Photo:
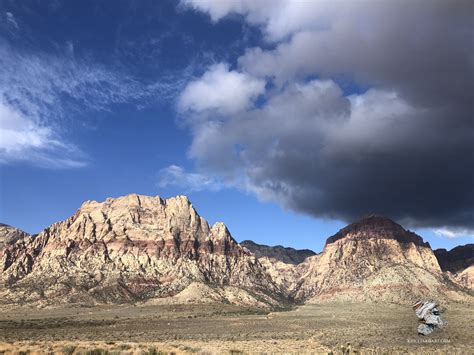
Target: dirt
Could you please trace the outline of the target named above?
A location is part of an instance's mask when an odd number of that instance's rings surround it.
[[[410,307],[398,305],[329,303],[318,305],[307,305],[280,312],[263,312],[256,309],[225,305],[100,306],[91,308],[77,307],[38,309],[30,308],[2,309],[0,315],[0,353],[31,353],[98,354],[221,353],[347,353],[473,353],[474,345],[471,333],[474,316],[474,310],[469,305],[449,304],[443,317],[449,322],[447,326],[427,337],[421,337],[416,334],[417,319]]]

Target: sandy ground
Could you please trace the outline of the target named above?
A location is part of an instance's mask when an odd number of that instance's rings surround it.
[[[253,309],[227,305],[107,306],[88,308],[75,307],[46,309],[21,308],[1,310],[0,319],[0,353],[116,354],[201,353],[205,354],[274,353],[394,353],[474,354],[474,341],[472,335],[474,310],[467,305],[453,304],[447,306],[445,317],[449,325],[427,337],[419,337],[416,332],[417,320],[410,307],[395,305],[335,304],[305,305],[286,312],[266,313]]]

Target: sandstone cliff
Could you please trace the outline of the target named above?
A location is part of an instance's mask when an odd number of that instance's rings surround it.
[[[175,296],[192,284],[204,283],[214,288],[229,286],[243,290],[244,303],[254,303],[258,305],[274,305],[283,299],[283,294],[256,258],[236,243],[223,223],[217,223],[211,227],[204,218],[200,217],[185,196],[167,199],[146,196],[130,195],[115,199],[108,199],[104,202],[86,201],[72,217],[52,225],[34,237],[7,246],[0,251],[0,262],[3,270],[0,281],[7,286],[0,298],[3,303],[26,302],[67,302],[90,303],[129,302]],[[239,303],[239,297],[230,296],[229,302]]]
[[[0,223],[0,248],[1,250],[4,246],[13,244],[20,240],[24,238],[29,237],[29,234],[21,230],[2,223]]]

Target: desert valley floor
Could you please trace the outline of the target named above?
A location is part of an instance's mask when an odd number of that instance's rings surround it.
[[[386,353],[389,348],[391,353],[469,353],[472,349],[472,324],[474,320],[474,310],[468,306],[455,303],[447,305],[445,316],[449,324],[425,339],[416,334],[417,320],[410,307],[391,304],[351,304],[329,303],[319,305],[307,305],[280,312],[264,312],[255,309],[221,304],[196,305],[124,306],[74,307],[39,309],[21,307],[2,311],[0,318],[0,353],[77,353],[101,354],[216,353],[350,353]]]

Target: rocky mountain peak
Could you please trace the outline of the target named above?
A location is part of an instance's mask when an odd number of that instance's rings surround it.
[[[103,202],[87,201],[77,210],[75,214],[65,221],[54,224],[48,229],[60,239],[65,235],[69,239],[78,239],[121,240],[125,239],[134,240],[161,241],[171,240],[182,241],[186,239],[193,240],[206,240],[210,232],[210,228],[206,220],[199,215],[186,196],[180,196],[164,199],[158,196],[149,196],[133,194],[116,198],[108,198]]]
[[[186,196],[181,196],[165,199],[159,197],[133,194],[116,198],[109,198],[102,202],[86,201],[72,216],[45,229],[34,238],[25,239],[25,243],[13,243],[0,250],[1,283],[11,285],[0,298],[5,302],[12,302],[19,298],[36,302],[81,302],[90,303],[127,302],[154,298],[173,297],[195,282],[212,285],[225,294],[229,289],[228,296],[232,302],[244,302],[233,296],[242,291],[254,303],[271,303],[283,295],[258,261],[234,240],[226,226],[220,222],[210,227],[207,221],[198,214]]]
[[[230,233],[228,230],[226,225],[222,222],[217,222],[212,226],[211,230],[217,237],[223,239],[228,238],[230,237]]]
[[[234,239],[224,223],[218,222],[211,226],[197,212],[186,196],[181,196],[165,199],[159,197],[133,194],[116,198],[109,198],[102,202],[87,201],[67,220],[55,223],[33,237],[7,225],[0,225],[0,285],[0,305],[22,302],[43,304],[70,303],[92,304],[146,301],[173,302],[202,302],[207,297],[225,302],[260,306],[282,304],[290,300],[301,302],[317,302],[334,299],[408,302],[429,292],[434,297],[458,293],[445,279],[433,251],[420,237],[387,218],[379,216],[368,216],[344,228],[328,239],[322,253],[316,254],[308,250],[297,250],[280,246],[271,247],[247,241],[239,245]],[[439,251],[449,263],[462,259],[462,267],[472,264],[472,245],[449,252]],[[471,266],[451,278],[453,282],[471,289],[474,271]]]
[[[0,223],[0,248],[1,250],[4,246],[12,244],[24,238],[29,237],[29,234],[19,229],[6,224]]]
[[[389,218],[377,215],[369,215],[364,217],[360,220],[347,226],[334,235],[328,238],[326,242],[326,245],[345,239],[369,239],[373,238],[384,239],[392,239],[402,243],[412,243],[419,246],[430,247],[429,244],[424,242],[422,238],[413,232],[406,230],[400,225]]]
[[[407,230],[389,218],[371,215],[347,226],[328,239],[322,253],[309,258],[302,264],[298,266],[303,276],[295,291],[295,298],[311,299],[315,301],[330,300],[337,296],[348,299],[371,300],[386,300],[396,302],[419,297],[424,293],[420,290],[427,290],[441,296],[441,269],[428,243],[424,243],[422,238],[414,233]]]

